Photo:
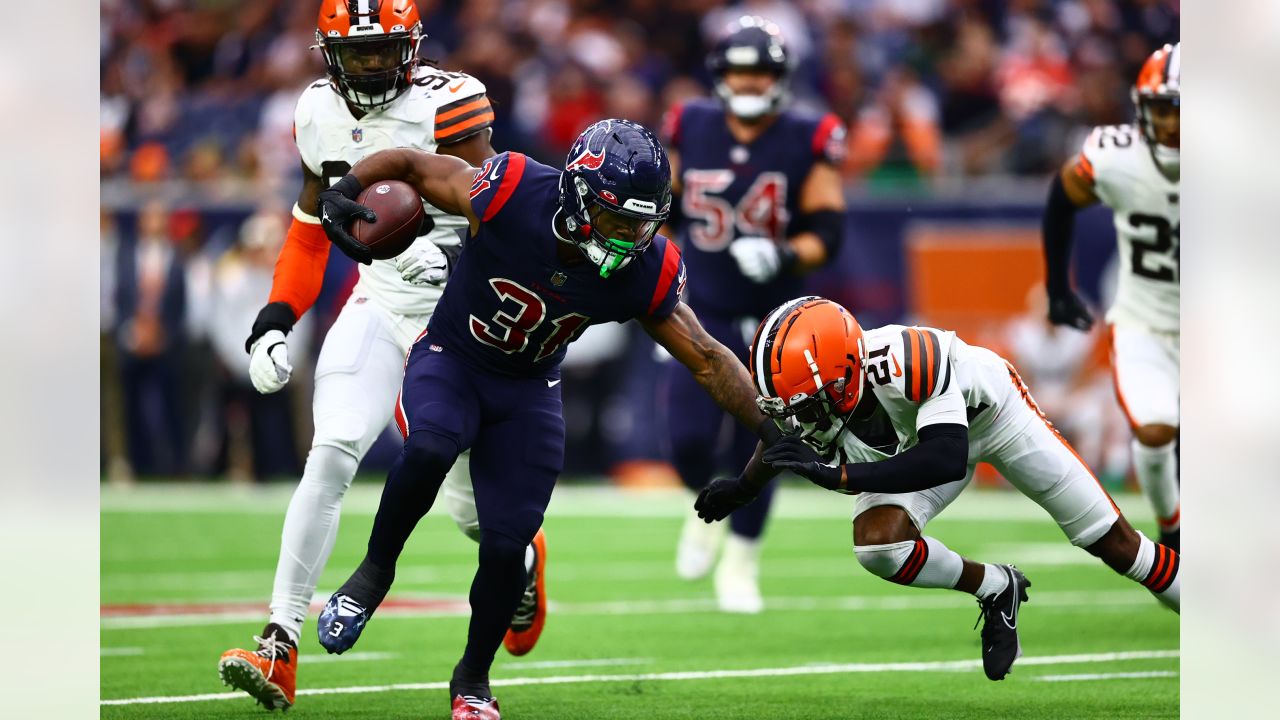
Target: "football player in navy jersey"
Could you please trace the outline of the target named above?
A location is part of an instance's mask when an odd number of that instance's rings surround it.
[[[747,363],[747,340],[762,317],[775,306],[802,293],[802,276],[826,263],[837,251],[842,234],[845,205],[838,168],[843,159],[845,132],[838,118],[787,108],[789,57],[778,27],[758,16],[744,16],[733,23],[708,56],[708,67],[715,80],[715,100],[696,100],[671,108],[664,123],[664,143],[670,154],[676,199],[672,220],[685,260],[697,283],[690,286],[686,299],[710,334]],[[702,393],[694,392],[695,379],[685,368],[672,364],[668,387],[668,426],[673,463],[686,485],[697,493],[725,465],[739,469],[755,448],[755,437],[734,427],[728,447],[717,448],[728,418]],[[759,545],[772,495],[771,489],[730,517],[730,532],[714,576],[718,604],[725,611],[755,613],[764,608],[757,582]],[[677,548],[676,569],[681,578],[696,579],[708,574],[715,560],[723,527],[706,525],[690,513]]]
[[[357,261],[368,262],[371,254],[344,229],[354,217],[370,218],[374,213],[354,201],[363,187],[376,180],[399,179],[411,183],[430,204],[469,220],[470,236],[427,328],[410,352],[397,419],[407,441],[389,474],[363,562],[327,603],[318,625],[321,645],[337,654],[351,647],[392,584],[396,561],[417,522],[430,509],[446,473],[463,450],[471,449],[470,467],[480,528],[479,565],[469,595],[472,612],[466,648],[450,682],[454,718],[497,719],[499,710],[489,687],[488,670],[526,587],[525,551],[540,526],[563,460],[565,434],[559,368],[567,346],[591,324],[637,319],[652,337],[684,365],[719,406],[771,443],[781,432],[760,413],[746,368],[734,353],[709,335],[680,296],[686,273],[679,248],[657,233],[671,209],[670,166],[663,148],[651,131],[626,120],[603,120],[586,129],[572,147],[563,172],[516,153],[501,153],[477,169],[456,158],[402,148],[369,155],[320,198],[327,237]],[[756,459],[748,474],[764,481],[774,473]]]

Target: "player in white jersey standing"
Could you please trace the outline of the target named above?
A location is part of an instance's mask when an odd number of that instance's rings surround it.
[[[1050,321],[1087,330],[1094,320],[1071,286],[1069,275],[1072,232],[1075,212],[1101,201],[1112,209],[1119,247],[1119,274],[1115,299],[1106,317],[1110,329],[1112,369],[1116,395],[1133,429],[1134,472],[1158,519],[1161,543],[1176,549],[1180,546],[1180,491],[1175,447],[1179,430],[1179,331],[1180,171],[1179,166],[1180,44],[1162,46],[1145,61],[1132,92],[1137,125],[1098,127],[1089,135],[1079,156],[1068,162],[1053,182],[1043,222]]]
[[[1030,584],[1016,567],[971,561],[923,532],[928,522],[942,512],[971,481],[977,462],[989,462],[1018,490],[1044,508],[1071,542],[1144,587],[1175,611],[1180,607],[1179,557],[1175,551],[1152,542],[1129,525],[1095,477],[1041,412],[1012,365],[989,349],[967,345],[951,332],[921,327],[887,326],[863,331],[849,311],[834,302],[813,296],[796,299],[771,311],[757,331],[751,349],[751,374],[759,393],[758,406],[789,434],[762,452],[763,463],[802,475],[823,488],[858,496],[854,511],[854,549],[858,562],[871,573],[893,582],[916,587],[953,589],[976,595],[982,610],[982,650],[984,671],[991,680],[1003,679],[1020,653],[1016,616]],[[741,479],[716,479],[698,498],[696,509],[706,521],[720,520],[756,493],[745,472]]]
[[[304,90],[295,110],[295,141],[302,157],[303,183],[287,238],[277,261],[271,294],[247,341],[252,383],[260,393],[278,392],[290,378],[287,333],[318,296],[330,246],[317,216],[317,194],[347,173],[362,158],[381,149],[408,147],[454,155],[476,166],[495,153],[489,139],[494,115],[482,82],[464,73],[444,72],[416,57],[422,36],[418,11],[412,0],[322,0],[315,46],[323,51],[328,76]],[[458,231],[467,221],[429,207],[423,234],[402,256],[359,266],[359,282],[325,338],[316,366],[313,405],[315,433],[301,480],[287,510],[267,625],[255,650],[232,649],[222,655],[218,666],[223,681],[245,691],[271,710],[294,704],[298,639],[318,580],[335,541],[341,502],[363,456],[390,422],[402,382],[407,351],[424,330],[443,289],[451,259],[461,250]],[[529,652],[540,634],[546,610],[544,585],[545,542],[540,532],[525,557],[530,582],[504,643],[514,655]],[[443,487],[451,515],[466,535],[479,540],[474,500],[464,457],[452,470]]]

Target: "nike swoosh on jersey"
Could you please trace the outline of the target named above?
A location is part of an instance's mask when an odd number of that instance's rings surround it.
[[[491,181],[495,181],[495,182],[499,180],[499,175],[496,167],[490,172],[489,179]]]
[[[560,383],[562,379],[558,379],[552,380],[548,379],[547,384],[548,388],[554,387]]]
[[[449,86],[449,90],[451,93],[455,93],[459,91],[465,84],[466,80],[463,80],[454,85]]]
[[[902,373],[901,369],[898,362],[896,358],[897,357],[890,353],[890,357],[893,362],[894,367],[893,376],[896,377],[901,377]]]

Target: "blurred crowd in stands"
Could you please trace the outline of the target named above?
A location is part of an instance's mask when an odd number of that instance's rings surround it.
[[[417,0],[427,35],[422,55],[484,80],[496,110],[494,147],[522,151],[544,160],[559,159],[581,128],[601,116],[621,116],[655,126],[664,108],[707,87],[704,48],[730,20],[743,13],[757,13],[778,23],[797,60],[792,85],[797,102],[831,109],[850,125],[848,178],[960,177],[991,173],[1042,174],[1052,169],[1085,126],[1123,122],[1131,116],[1127,92],[1143,59],[1157,46],[1178,36],[1179,0],[747,0]],[[215,183],[234,177],[276,182],[298,172],[290,138],[294,101],[306,84],[324,74],[319,51],[311,51],[318,5],[316,0],[101,0],[102,174],[150,182],[180,178]]]
[[[797,104],[836,112],[850,127],[845,175],[851,192],[887,198],[992,176],[1044,178],[1075,151],[1090,126],[1130,120],[1129,88],[1141,63],[1155,47],[1178,39],[1179,0],[746,0],[417,0],[426,33],[422,56],[481,78],[496,109],[493,145],[556,164],[580,129],[602,116],[628,117],[656,127],[666,106],[708,92],[705,51],[719,30],[743,13],[764,15],[780,26],[797,62],[790,83]],[[106,475],[297,477],[310,435],[310,362],[315,346],[354,279],[351,264],[338,257],[317,308],[294,331],[295,371],[286,392],[259,397],[247,383],[244,338],[265,298],[301,173],[291,135],[295,98],[325,70],[312,44],[319,0],[101,0],[101,78],[103,470]],[[1030,343],[1046,329],[1033,325],[1009,344]],[[1044,358],[1085,357],[1089,352],[1064,347]],[[1053,339],[1042,338],[1023,352],[1029,358]],[[1096,430],[1107,422],[1085,419],[1079,425]],[[164,191],[187,187],[179,202]],[[1105,438],[1095,454],[1108,461]],[[595,397],[596,413],[611,412]]]

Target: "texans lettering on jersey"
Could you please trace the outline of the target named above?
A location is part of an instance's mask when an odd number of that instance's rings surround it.
[[[461,356],[478,368],[505,375],[555,377],[568,345],[590,325],[645,317],[664,318],[674,312],[686,275],[679,248],[660,235],[636,261],[602,279],[596,266],[587,261],[568,266],[558,259],[557,248],[563,244],[552,222],[559,206],[559,171],[513,151],[490,158],[477,174],[470,193],[473,210],[481,222],[477,233],[467,242],[422,340]]]
[[[295,108],[294,138],[305,166],[329,185],[341,178],[361,159],[384,148],[409,147],[434,153],[438,146],[461,141],[492,126],[493,113],[482,82],[466,74],[447,72],[428,66],[416,68],[412,87],[383,110],[356,119],[343,99],[332,88],[328,79],[317,80],[302,93]],[[424,315],[432,311],[442,291],[436,286],[414,286],[404,281],[391,260],[375,260],[370,266],[359,265],[359,291],[394,313],[405,315]],[[435,221],[434,231],[415,242],[431,241],[441,245],[458,244],[457,231],[468,226],[466,219],[446,214],[428,204],[424,205]]]
[[[1120,268],[1115,299],[1107,315],[1108,322],[1132,323],[1160,332],[1178,332],[1180,313],[1180,182],[1167,177],[1159,170],[1143,135],[1135,126],[1098,126],[1088,137],[1075,165],[1075,173],[1092,183],[1096,195],[1113,210],[1118,244]]]
[[[726,249],[737,237],[756,236],[782,241],[790,234],[789,222],[799,215],[799,196],[802,185],[816,162],[827,162],[838,166],[843,161],[845,130],[835,115],[817,116],[795,110],[784,110],[756,141],[742,145],[731,136],[721,104],[711,100],[695,100],[671,109],[664,121],[663,144],[679,153],[679,168],[682,191],[679,199],[682,221],[676,231],[686,260],[699,282],[691,289],[688,301],[695,310],[728,318],[765,316],[768,310],[802,293],[802,279],[793,275],[781,276],[763,285],[746,278]]]

